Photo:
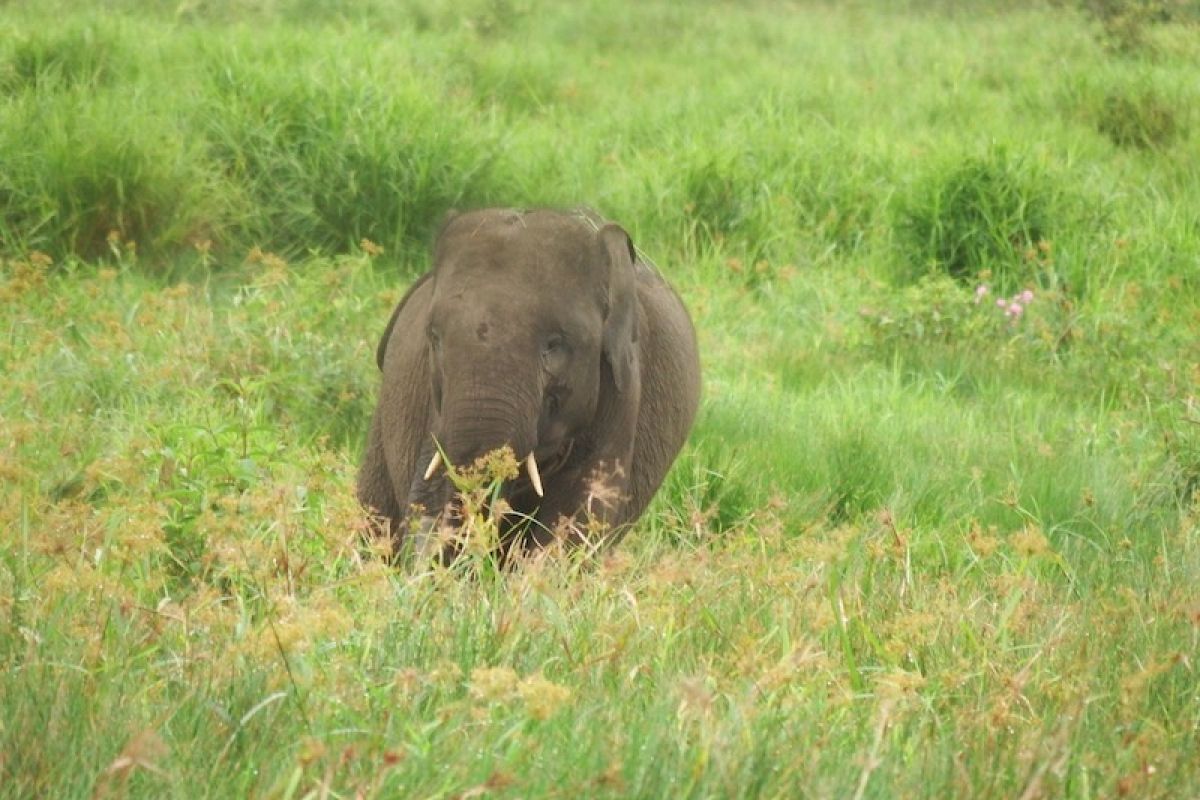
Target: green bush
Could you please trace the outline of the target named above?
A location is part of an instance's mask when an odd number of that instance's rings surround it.
[[[297,38],[253,32],[212,43],[202,36],[180,38],[189,59],[178,62],[179,53],[149,50],[140,58],[172,65],[172,82],[143,91],[154,70],[142,75],[123,58],[132,34],[117,35],[114,28],[79,26],[60,36],[34,35],[0,56],[0,86],[14,95],[0,114],[0,244],[13,251],[31,248],[92,258],[108,253],[110,233],[163,257],[197,246],[243,250],[256,245],[289,254],[311,250],[344,251],[366,237],[393,253],[415,240],[424,246],[437,219],[451,206],[484,204],[493,198],[486,186],[498,137],[463,103],[447,102],[447,86],[409,73],[401,60],[368,57],[351,70],[342,57],[306,61]]]
[[[1156,26],[1165,23],[1200,20],[1200,10],[1194,0],[1081,0],[1080,4],[1086,13],[1099,23],[1099,38],[1104,47],[1112,52],[1127,55],[1153,51],[1151,31]]]
[[[899,204],[895,222],[903,256],[909,260],[902,270],[910,279],[937,269],[963,282],[973,282],[981,271],[990,270],[1001,290],[1015,289],[1037,277],[1033,270],[1038,261],[1027,256],[1041,242],[1051,240],[1055,194],[1050,181],[1024,159],[1010,156],[998,147],[982,157],[972,157],[926,175]]]
[[[137,100],[79,89],[64,92],[31,94],[15,101],[4,115],[5,123],[0,130],[0,241],[6,249],[39,248],[56,255],[75,254],[90,258],[109,255],[114,242],[135,242],[143,251],[173,248],[215,237],[232,210],[229,193],[218,188],[219,179],[207,170],[201,149],[188,141],[176,123],[139,104]]]
[[[1176,140],[1183,131],[1183,125],[1177,105],[1152,89],[1143,89],[1128,91],[1112,91],[1106,95],[1097,113],[1096,127],[1117,146],[1150,149],[1164,147]]]
[[[413,76],[376,69],[348,72],[322,66],[303,74],[279,67],[290,55],[284,46],[275,52],[245,58],[239,51],[218,51],[210,55],[210,92],[199,124],[211,145],[210,155],[255,204],[257,213],[247,218],[243,238],[289,253],[311,248],[340,251],[366,237],[393,252],[416,239],[423,244],[435,222],[450,206],[479,204],[487,200],[486,175],[496,145],[492,135],[443,98],[438,87]]]
[[[683,174],[683,189],[684,209],[688,220],[702,238],[710,243],[721,241],[732,235],[740,234],[747,239],[755,239],[763,226],[760,208],[760,194],[763,188],[748,159],[734,156],[714,156],[696,163]]]
[[[0,51],[0,94],[14,94],[27,90],[81,87],[93,88],[109,83],[120,73],[128,74],[134,66],[118,36],[108,27],[87,23],[71,25],[60,30],[43,30],[14,40],[7,51]]]
[[[777,122],[781,129],[741,134],[742,144],[702,148],[685,156],[678,168],[681,176],[680,188],[685,228],[702,245],[720,245],[726,254],[742,256],[752,263],[762,259],[778,262],[794,262],[805,247],[814,243],[822,249],[856,250],[868,241],[882,197],[881,184],[872,173],[876,168],[865,158],[837,141],[805,141],[786,128],[798,121],[787,118]]]

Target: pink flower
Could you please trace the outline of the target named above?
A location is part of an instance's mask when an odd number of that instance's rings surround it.
[[[974,302],[978,305],[981,301],[989,292],[989,288],[985,285],[979,285],[975,291],[975,297]]]
[[[1018,298],[1021,303],[1028,305],[1033,300],[1034,296],[1032,290],[1028,289],[1022,291]]]
[[[1002,297],[996,299],[996,306],[999,308],[1004,308],[1008,305],[1008,301]]]
[[[1006,311],[1006,316],[1010,316],[1014,318],[1018,318],[1022,315],[1024,308],[1020,303],[1013,301],[1008,307]]]

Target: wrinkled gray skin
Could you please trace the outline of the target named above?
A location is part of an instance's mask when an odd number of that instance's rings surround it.
[[[395,310],[376,352],[383,382],[358,480],[358,499],[381,517],[390,534],[421,556],[454,557],[433,535],[436,517],[452,509],[453,491],[442,467],[429,479],[423,477],[439,443],[452,464],[465,466],[484,453],[508,444],[522,463],[532,451],[540,468],[545,497],[536,496],[524,464],[519,477],[505,485],[505,498],[517,513],[505,519],[534,518],[521,534],[504,527],[502,546],[506,554],[540,548],[561,537],[570,545],[584,541],[587,516],[607,524],[611,543],[643,512],[686,439],[699,402],[700,372],[693,325],[679,298],[653,268],[639,260],[626,231],[589,213],[488,209],[451,217],[436,240],[433,269],[414,283]]]

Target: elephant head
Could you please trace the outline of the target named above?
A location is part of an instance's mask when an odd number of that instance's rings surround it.
[[[428,438],[409,483],[408,500],[435,515],[454,497],[441,460],[442,452],[455,465],[468,464],[483,454],[508,444],[525,469],[509,488],[510,502],[519,509],[522,497],[532,507],[544,493],[543,478],[551,479],[573,452],[595,449],[599,440],[625,436],[624,457],[632,446],[633,424],[620,409],[636,406],[639,314],[634,270],[635,254],[629,237],[617,224],[595,225],[588,217],[549,213],[488,210],[451,217],[436,241],[423,327],[409,334],[424,336],[428,386]]]
[[[613,543],[645,509],[687,438],[700,400],[700,368],[694,330],[682,301],[656,270],[639,259],[626,232],[587,213],[490,209],[454,216],[444,225],[435,245],[432,269],[414,283],[394,311],[376,354],[383,380],[358,480],[358,498],[385,530],[401,543],[413,533],[416,555],[432,554],[437,537],[428,535],[440,514],[454,525],[455,497],[442,457],[459,467],[506,444],[525,466],[518,478],[506,483],[504,497],[519,522],[501,524],[501,552],[541,547],[561,538],[568,546]]]

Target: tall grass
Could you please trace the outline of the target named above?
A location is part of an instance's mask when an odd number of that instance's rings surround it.
[[[423,2],[170,2],[123,0],[100,9],[53,1],[4,5],[0,46],[0,789],[0,797],[393,796],[1186,797],[1198,793],[1196,671],[1200,658],[1200,336],[1195,27],[1187,14],[1133,15],[1134,36],[1098,13],[1028,4],[816,4]],[[374,344],[408,279],[425,267],[435,222],[450,205],[590,203],[624,224],[680,291],[695,317],[704,363],[705,397],[694,434],[646,515],[619,547],[589,565],[554,555],[515,571],[400,571],[369,541],[351,486],[377,387]]]

